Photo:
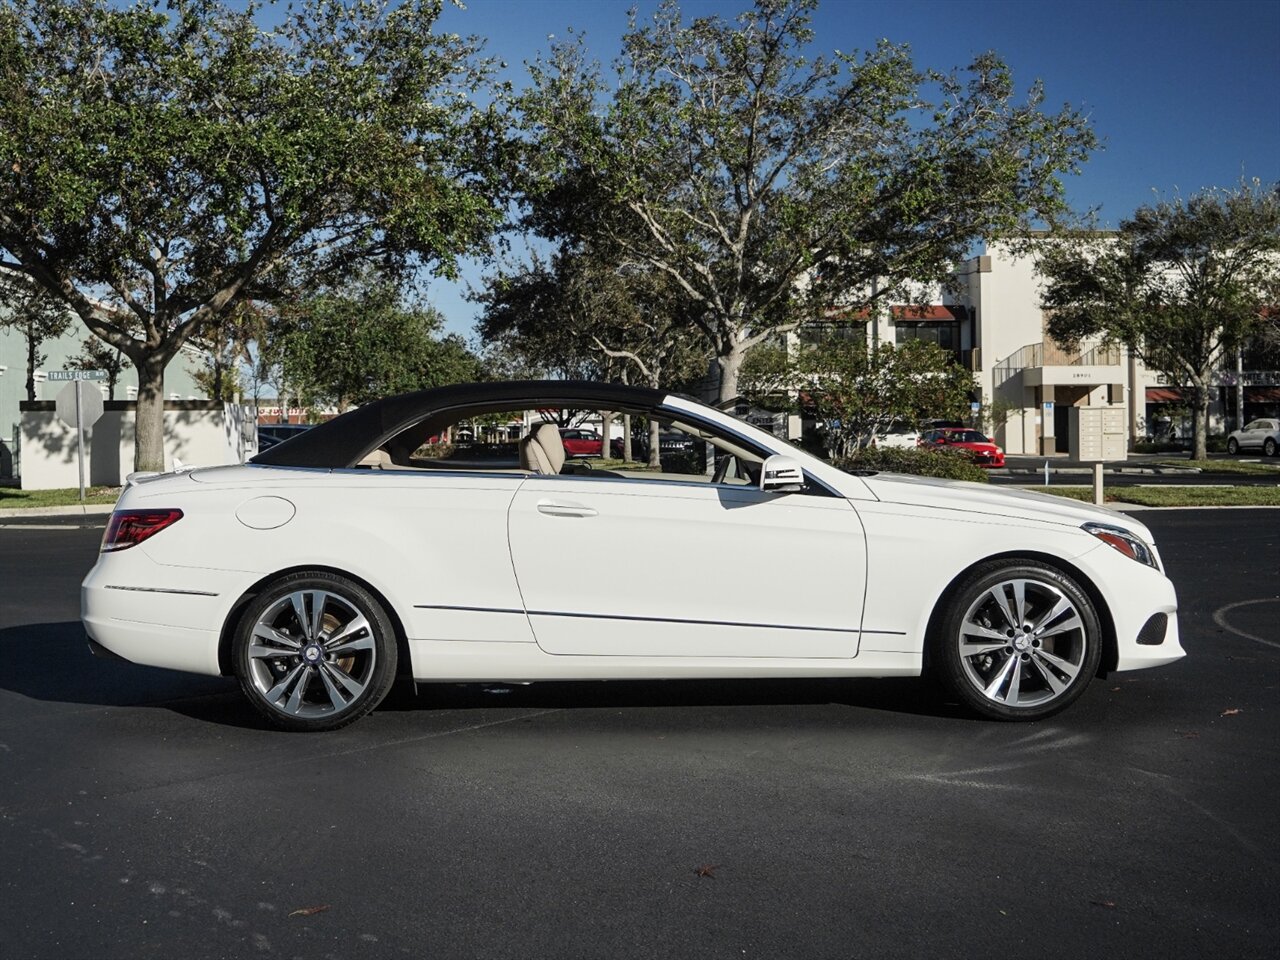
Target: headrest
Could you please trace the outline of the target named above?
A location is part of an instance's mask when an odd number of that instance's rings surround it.
[[[520,443],[519,450],[521,466],[540,475],[558,475],[565,462],[565,453],[559,431],[555,424],[543,423]]]

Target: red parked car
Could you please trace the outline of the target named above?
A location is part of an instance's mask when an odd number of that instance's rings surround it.
[[[601,436],[593,430],[560,428],[560,433],[565,452],[568,457],[600,457],[602,448]]]
[[[965,451],[980,467],[1003,467],[1005,463],[1003,451],[991,440],[976,430],[961,428],[945,428],[927,431],[921,436],[920,445],[936,449],[959,449]]]

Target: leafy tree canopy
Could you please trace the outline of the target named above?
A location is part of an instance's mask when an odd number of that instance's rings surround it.
[[[601,241],[618,246],[629,259],[667,275],[693,307],[690,317],[712,348],[720,368],[720,400],[736,397],[738,369],[749,348],[834,306],[866,306],[899,294],[904,283],[941,278],[979,237],[996,238],[1062,211],[1061,174],[1075,171],[1096,143],[1083,115],[1071,108],[1046,113],[1039,83],[1020,98],[1007,66],[994,54],[981,55],[966,69],[949,75],[916,67],[907,47],[883,42],[869,50],[808,59],[814,0],[759,0],[733,23],[716,16],[684,22],[676,2],[666,0],[647,25],[633,18],[610,84],[579,42],[562,43],[532,67],[532,87],[518,100],[528,144],[525,191],[530,230],[572,244]]]
[[[43,343],[61,336],[69,330],[73,318],[63,303],[24,274],[0,269],[0,329],[8,328],[22,335],[26,342],[26,378],[25,387],[28,400],[35,401],[35,370],[44,363],[47,355],[40,350]]]
[[[480,337],[524,358],[530,367],[576,379],[607,379],[658,387],[675,387],[705,372],[707,349],[696,337],[688,318],[689,304],[667,275],[643,265],[614,262],[593,247],[566,248],[547,261],[535,256],[529,264],[499,274],[477,298],[485,307],[479,327]]]
[[[404,305],[395,284],[374,280],[345,293],[328,293],[304,300],[286,309],[268,348],[273,359],[280,365],[284,379],[306,404],[334,404],[340,411],[388,395],[478,379],[482,372],[480,362],[457,335],[439,336],[442,320],[433,308]]]
[[[479,249],[500,217],[494,166],[494,116],[471,106],[470,96],[489,77],[488,65],[477,60],[478,41],[433,32],[442,0],[300,0],[270,31],[257,24],[255,4],[241,11],[213,0],[139,0],[128,7],[102,0],[6,0],[0,8],[0,264],[26,274],[68,304],[92,332],[127,355],[139,374],[138,469],[161,466],[163,368],[186,340],[246,299],[279,300],[298,290],[336,286],[371,262],[390,275],[425,265],[451,274],[458,253]]]
[[[1035,246],[1039,269],[1045,281],[1041,305],[1049,312],[1048,333],[1068,345],[1090,337],[1121,343],[1173,383],[1190,387],[1194,398],[1195,458],[1205,458],[1209,393],[1214,373],[1222,367],[1224,359],[1251,336],[1265,332],[1280,301],[1280,187],[1255,181],[1231,190],[1207,190],[1186,198],[1178,197],[1141,208],[1114,233],[1079,231],[1059,234]]]
[[[791,409],[817,419],[832,456],[845,458],[898,420],[917,425],[926,418],[959,419],[967,417],[974,384],[971,374],[955,363],[953,355],[930,342],[914,339],[898,346],[886,345],[872,353],[863,339],[835,338],[789,350],[776,346],[761,347],[749,354],[742,375],[743,396],[755,405],[771,409]]]

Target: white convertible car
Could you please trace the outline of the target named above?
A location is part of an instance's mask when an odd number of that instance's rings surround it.
[[[82,585],[83,620],[96,653],[183,671],[237,677],[247,698],[272,724],[295,730],[335,729],[375,709],[399,673],[422,681],[509,681],[724,677],[877,677],[934,674],[952,694],[982,716],[1034,720],[1066,707],[1097,674],[1166,664],[1181,657],[1174,592],[1145,526],[1122,515],[1055,497],[897,475],[844,473],[733,417],[685,397],[641,388],[570,382],[467,384],[395,397],[359,408],[272,448],[247,464],[144,477],[127,485],[109,522],[99,560]],[[631,412],[695,440],[656,471],[590,469],[565,459],[554,417],[567,410]],[[548,420],[517,444],[450,445],[439,442],[454,423],[503,413]]]

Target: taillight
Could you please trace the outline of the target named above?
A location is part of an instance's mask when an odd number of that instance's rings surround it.
[[[140,543],[173,524],[184,516],[180,509],[156,509],[154,510],[118,510],[112,513],[102,541],[101,552],[109,552],[122,550]]]

